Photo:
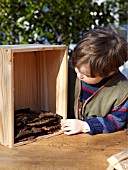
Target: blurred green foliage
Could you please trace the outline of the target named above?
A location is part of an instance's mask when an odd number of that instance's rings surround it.
[[[100,5],[97,3],[92,3],[92,0],[0,0],[0,44],[14,44],[33,43],[37,43],[64,44],[68,45],[71,43],[77,43],[79,39],[83,36],[83,34],[93,26],[96,25],[108,26],[110,23],[114,24],[117,19],[116,14],[119,15],[118,19],[120,23],[125,23],[127,19],[127,5],[128,3],[124,0],[114,0],[116,1],[108,0]]]

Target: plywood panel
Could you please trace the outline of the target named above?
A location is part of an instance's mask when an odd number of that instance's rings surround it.
[[[34,52],[27,52],[25,53],[14,53],[14,91],[15,97],[14,95],[15,105],[15,109],[19,109],[29,107],[32,109],[37,109],[38,98],[37,95],[37,85],[38,87],[37,80],[37,60],[34,54]]]

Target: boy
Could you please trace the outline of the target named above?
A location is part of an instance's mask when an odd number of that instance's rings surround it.
[[[119,67],[125,63],[128,59],[127,52],[128,52],[126,40],[115,33],[104,28],[96,28],[98,29],[93,29],[86,33],[82,40],[78,43],[74,50],[72,57],[72,65],[77,75],[76,85],[75,100],[75,113],[76,119],[68,119],[62,122],[62,129],[64,132],[64,134],[70,135],[79,133],[84,132],[93,135],[103,133],[108,133],[117,131],[125,127],[128,121],[128,81],[124,75],[119,71]]]

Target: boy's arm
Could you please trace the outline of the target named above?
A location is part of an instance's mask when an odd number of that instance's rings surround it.
[[[101,133],[109,133],[117,131],[124,127],[124,126],[128,121],[128,98],[124,103],[110,111],[110,113],[105,117],[98,117],[86,119],[85,117],[84,121],[85,119],[85,123],[86,121],[90,127],[90,131],[86,133],[93,135]]]

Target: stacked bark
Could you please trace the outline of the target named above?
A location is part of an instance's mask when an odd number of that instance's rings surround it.
[[[15,132],[14,139],[15,142],[19,142],[28,140],[33,139],[39,136],[46,135],[53,133],[61,129],[61,122],[62,116],[61,116],[57,114],[52,112],[42,111],[33,111],[29,109],[31,108],[25,108],[27,109],[23,109],[17,110],[15,112],[15,123],[14,128]]]
[[[106,169],[109,170],[128,170],[128,150],[125,150],[121,152],[112,156],[106,160],[110,163],[108,164],[110,164],[108,168]]]

